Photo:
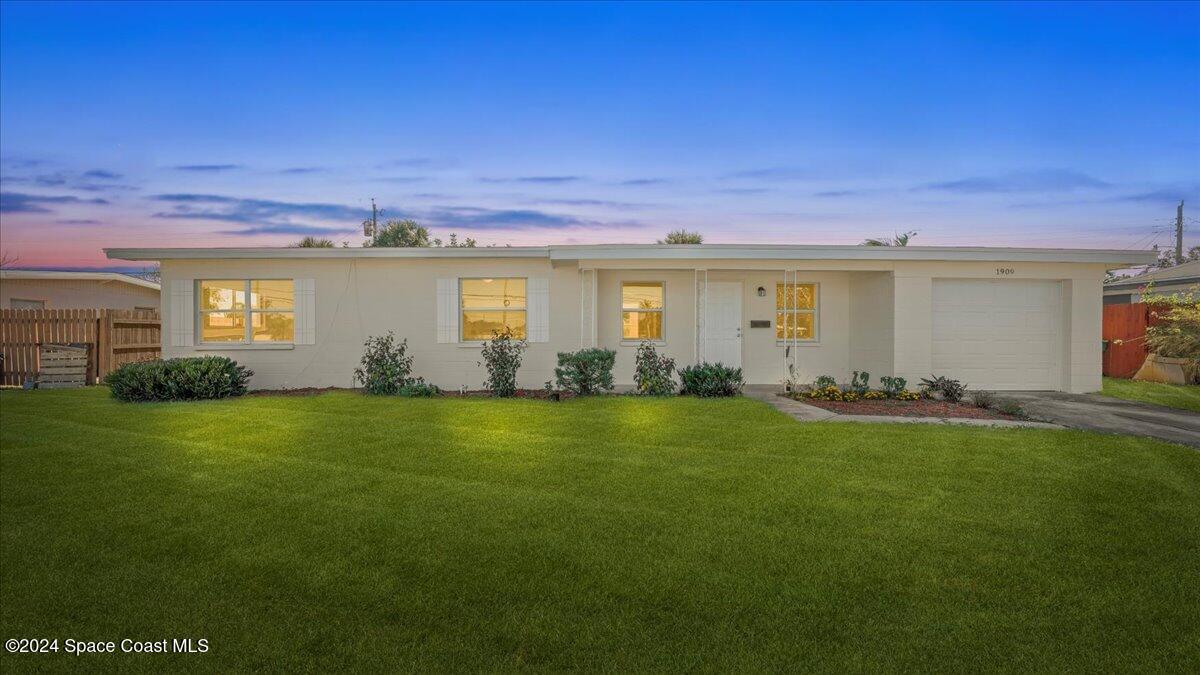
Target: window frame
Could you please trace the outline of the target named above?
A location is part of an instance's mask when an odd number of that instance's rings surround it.
[[[621,343],[630,345],[639,344],[644,341],[648,341],[657,345],[666,344],[667,316],[667,295],[666,288],[667,282],[663,280],[632,280],[620,280],[617,302],[621,329]],[[624,334],[624,315],[626,311],[633,312],[658,312],[660,316],[661,335],[656,338],[627,338]],[[643,309],[627,310],[624,306],[624,287],[626,285],[658,285],[662,290],[662,307],[658,309]]]
[[[794,308],[790,309],[782,309],[776,304],[775,312],[777,317],[780,312],[796,315],[803,314],[811,314],[813,318],[813,337],[804,339],[786,336],[786,324],[784,337],[778,337],[778,321],[776,317],[776,344],[781,345],[795,345],[799,346],[820,344],[820,329],[821,287],[820,282],[808,281],[793,281],[791,286],[813,286],[813,307],[809,309]],[[776,299],[778,299],[778,285],[788,286],[783,282],[776,282]]]
[[[458,324],[458,337],[460,343],[469,344],[481,344],[486,342],[491,338],[469,339],[464,335],[465,328],[464,313],[469,310],[463,306],[463,281],[482,281],[487,279],[498,280],[513,280],[518,279],[523,280],[525,287],[525,303],[523,307],[515,309],[508,307],[473,307],[468,311],[495,312],[514,312],[519,311],[525,314],[525,336],[519,339],[528,340],[529,328],[529,276],[475,276],[471,277],[459,277],[457,286]]]
[[[296,340],[296,324],[297,304],[294,278],[261,277],[257,278],[217,278],[196,279],[194,289],[195,323],[196,345],[208,348],[227,346],[243,347],[252,346],[265,346],[294,345]],[[211,281],[243,281],[243,291],[245,295],[245,306],[240,310],[203,310],[203,283]],[[214,313],[232,313],[242,311],[244,321],[243,338],[239,341],[208,341],[204,340],[203,315]],[[256,282],[286,281],[292,283],[292,307],[288,309],[253,309],[251,299],[251,283]],[[283,341],[271,340],[254,341],[253,336],[253,317],[254,313],[287,313],[292,315],[293,322],[292,339]]]

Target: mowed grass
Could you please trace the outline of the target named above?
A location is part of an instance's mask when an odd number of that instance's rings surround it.
[[[1197,412],[1200,412],[1200,385],[1180,385],[1139,381],[1105,377],[1103,383],[1102,393],[1107,396]]]
[[[263,670],[819,670],[1194,671],[1200,668],[1200,452],[1149,440],[1074,432],[907,425],[800,424],[755,401],[613,397],[565,402],[377,399],[349,393],[180,404],[120,404],[96,389],[0,394],[0,635],[101,640],[204,637],[211,649],[203,655],[0,655],[4,668]]]

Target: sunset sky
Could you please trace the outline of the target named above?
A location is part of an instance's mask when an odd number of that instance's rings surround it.
[[[650,242],[677,227],[699,230],[713,243],[845,243],[916,229],[915,244],[1130,248],[1169,244],[1176,203],[1189,200],[1188,227],[1200,229],[1200,4],[855,4],[831,5],[508,4],[379,5],[4,3],[0,21],[0,247],[23,267],[103,267],[105,246],[279,246],[309,233],[361,245],[361,223],[373,196],[390,217],[413,217],[443,238],[452,231],[487,244]]]

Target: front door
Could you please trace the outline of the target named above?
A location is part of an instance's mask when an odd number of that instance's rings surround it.
[[[727,366],[740,368],[742,364],[742,282],[712,282],[707,285],[704,343],[704,360],[711,363],[721,363]]]

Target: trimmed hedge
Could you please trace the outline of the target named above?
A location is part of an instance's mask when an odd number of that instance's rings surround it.
[[[614,386],[612,370],[614,366],[616,351],[600,348],[590,348],[572,352],[561,352],[557,353],[558,365],[554,371],[558,388],[580,395],[592,395],[612,390]]]
[[[225,398],[245,394],[247,390],[247,382],[254,372],[226,357],[216,356],[203,356],[141,362],[126,364],[106,376],[105,383],[110,387],[113,397],[119,400],[131,402],[200,400]]]
[[[679,371],[681,383],[680,395],[694,395],[700,397],[726,397],[740,395],[744,382],[741,368],[734,368],[718,363],[704,363],[696,365],[688,366]]]

